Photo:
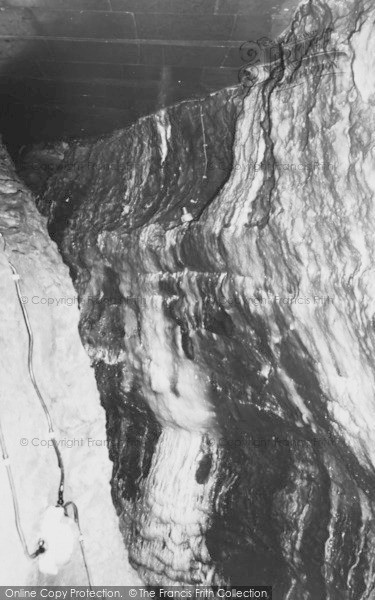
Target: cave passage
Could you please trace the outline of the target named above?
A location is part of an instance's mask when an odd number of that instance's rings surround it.
[[[374,246],[375,51],[374,8],[369,0],[283,2],[244,0],[74,0],[0,0],[0,90],[1,102],[0,207],[2,320],[0,375],[4,391],[0,398],[1,446],[6,468],[0,475],[0,524],[12,551],[0,550],[0,586],[139,586],[149,590],[205,588],[257,589],[275,600],[374,600],[375,487]]]

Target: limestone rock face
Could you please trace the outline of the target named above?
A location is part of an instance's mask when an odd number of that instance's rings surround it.
[[[374,350],[375,273],[374,198],[375,86],[375,10],[371,2],[321,0],[302,4],[278,47],[279,59],[243,75],[247,88],[223,92],[200,102],[186,103],[143,120],[131,128],[95,142],[73,144],[39,202],[74,280],[81,306],[80,335],[94,365],[102,401],[107,411],[111,458],[114,462],[112,489],[132,563],[147,583],[190,582],[274,585],[274,598],[292,600],[362,600],[374,598],[375,387]]]
[[[8,259],[19,272],[24,304],[27,309],[34,338],[34,371],[38,385],[50,410],[65,469],[65,501],[74,501],[78,507],[88,563],[93,584],[100,585],[135,583],[139,579],[129,565],[110,494],[111,465],[106,445],[105,416],[101,407],[94,375],[78,334],[78,305],[67,267],[63,263],[55,245],[48,236],[45,219],[38,213],[32,195],[19,180],[7,155],[1,146],[0,153],[0,250],[1,293],[0,318],[1,373],[0,419],[14,480],[20,513],[20,520],[30,554],[37,550],[45,510],[57,502],[60,473],[48,434],[48,425],[28,372],[28,336]],[[72,557],[56,576],[41,575],[38,568],[38,559],[31,560],[25,556],[17,533],[11,494],[5,464],[0,463],[0,527],[2,544],[0,550],[0,585],[88,585],[78,540],[78,530],[74,528],[75,541]]]

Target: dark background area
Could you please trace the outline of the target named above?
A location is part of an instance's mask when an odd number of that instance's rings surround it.
[[[214,91],[238,83],[238,71],[242,63],[238,49],[243,42],[277,34],[289,23],[292,10],[279,0],[0,0],[0,130],[13,156],[20,146],[38,141],[95,135],[126,126],[141,116],[182,100],[204,96]]]

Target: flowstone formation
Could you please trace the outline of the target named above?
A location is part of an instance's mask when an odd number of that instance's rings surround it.
[[[53,420],[55,435],[65,466],[65,501],[74,501],[78,507],[81,528],[84,537],[85,551],[93,585],[129,584],[139,582],[138,576],[129,565],[110,494],[111,465],[106,445],[105,416],[101,406],[93,372],[78,335],[78,305],[67,267],[63,263],[55,245],[48,236],[45,219],[38,213],[31,193],[19,179],[4,148],[0,144],[0,212],[1,330],[1,366],[0,423],[13,477],[21,525],[29,553],[35,553],[41,536],[43,519],[47,508],[57,504],[60,473],[49,435],[47,421],[32,383],[28,367],[28,335],[9,262],[13,264],[19,275],[23,303],[27,308],[34,341],[33,362],[35,376]],[[38,558],[31,560],[24,553],[16,527],[12,496],[6,469],[7,461],[0,461],[0,528],[2,542],[0,552],[0,585],[80,585],[87,586],[88,582],[80,548],[78,530],[73,521],[74,544],[72,556],[56,575],[43,575],[38,568]],[[51,539],[51,543],[61,545],[64,541]]]
[[[72,144],[38,204],[70,270],[81,303],[80,334],[94,366],[106,415],[111,457],[114,463],[112,491],[132,563],[146,583],[224,583],[274,586],[274,598],[293,600],[367,600],[374,597],[375,391],[374,348],[374,221],[375,55],[374,8],[370,2],[320,0],[302,4],[270,60],[244,71],[245,87],[216,94],[201,102],[186,103],[140,121],[131,128],[94,142]]]

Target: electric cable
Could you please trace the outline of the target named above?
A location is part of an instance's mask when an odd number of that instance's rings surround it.
[[[46,417],[48,425],[50,437],[57,459],[58,464],[60,471],[60,481],[58,493],[58,499],[57,503],[62,506],[64,504],[64,500],[63,496],[64,492],[65,475],[64,466],[61,453],[54,435],[54,430],[51,416],[47,406],[37,384],[34,372],[33,362],[34,340],[32,329],[25,304],[22,300],[22,294],[19,282],[20,277],[18,271],[8,258],[8,262],[12,272],[12,277],[14,281],[17,293],[19,304],[21,308],[29,339],[28,350],[28,367],[29,375],[35,391],[40,402]]]
[[[85,550],[84,545],[84,537],[80,525],[78,507],[73,501],[69,501],[64,504],[64,508],[66,516],[69,516],[68,511],[68,507],[71,506],[73,507],[74,520],[77,526],[79,533],[79,539],[82,557],[87,577],[90,590],[92,589],[92,586],[90,572],[86,558]]]
[[[20,513],[14,481],[8,453],[2,428],[1,421],[0,419],[0,443],[3,461],[7,471],[7,474],[11,491],[14,513],[15,523],[19,538],[21,542],[25,555],[30,558],[34,558],[43,551],[44,553],[43,543],[39,542],[39,548],[36,552],[32,553],[29,552],[25,536],[21,524]]]
[[[61,453],[54,435],[54,431],[52,419],[46,403],[40,391],[35,377],[33,365],[34,336],[25,304],[22,300],[22,294],[19,282],[20,276],[17,270],[10,260],[6,257],[11,270],[17,293],[18,300],[21,308],[28,335],[28,369],[30,378],[47,420],[49,431],[49,436],[53,445],[60,471],[60,485],[59,483],[57,506],[63,507],[65,515],[69,517],[67,507],[72,505],[74,513],[74,520],[77,526],[79,533],[79,539],[82,557],[90,589],[91,589],[91,578],[85,552],[83,535],[80,525],[78,508],[74,502],[70,501],[64,504],[64,495],[65,473],[64,465]],[[32,554],[29,552],[24,534],[21,525],[19,507],[10,462],[0,421],[0,444],[4,463],[6,467],[11,490],[17,531],[25,554],[30,558],[34,558],[43,552],[45,552],[44,541],[40,539],[37,551]],[[4,253],[6,248],[6,241],[2,234],[0,233],[4,243]]]

